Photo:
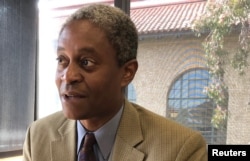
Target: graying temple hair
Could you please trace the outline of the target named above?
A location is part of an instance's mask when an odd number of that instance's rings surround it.
[[[104,31],[109,41],[115,50],[117,55],[118,63],[119,67],[123,65],[130,60],[135,59],[137,54],[138,42],[138,34],[135,26],[131,19],[121,10],[115,7],[110,6],[101,4],[95,4],[86,6],[78,10],[68,18],[63,26],[62,26],[60,34],[64,28],[74,20],[87,20],[98,26],[102,30]]]

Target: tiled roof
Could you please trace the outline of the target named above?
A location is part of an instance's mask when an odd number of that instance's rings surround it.
[[[206,3],[206,1],[202,1],[198,2],[186,3],[165,5],[152,7],[142,8],[133,9],[131,10],[130,15],[136,26],[140,35],[156,34],[173,32],[177,32],[181,31],[181,32],[190,30],[191,25],[190,23],[199,15],[204,11]]]
[[[155,35],[182,32],[190,31],[191,23],[194,19],[204,11],[206,3],[206,1],[202,0],[198,1],[191,0],[191,2],[179,3],[162,4],[157,6],[151,6],[132,8],[130,12],[130,15],[137,28],[140,35]],[[60,26],[66,17],[82,5],[80,5],[76,7],[68,7],[60,10],[54,10],[53,15],[55,21],[57,21],[57,24]]]

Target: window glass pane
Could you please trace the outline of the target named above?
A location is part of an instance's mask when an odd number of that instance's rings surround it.
[[[188,79],[184,79],[184,76],[182,82],[181,80],[182,84],[181,88],[184,89],[188,89],[189,84],[189,80]]]
[[[128,86],[128,100],[132,102],[136,102],[136,92],[134,87],[132,83],[131,82]]]
[[[188,89],[182,89],[181,93],[182,91],[182,93],[181,97],[178,98],[188,98],[189,97],[189,93]]]
[[[36,93],[36,71],[37,31],[37,11],[36,2],[31,0],[23,1],[19,1],[1,0],[0,3],[0,75],[0,116],[0,161],[1,159],[2,152],[10,152],[20,150],[22,150],[25,136],[27,128],[32,121],[33,123],[35,116],[35,112]]]
[[[176,121],[181,123],[186,126],[190,127],[201,132],[209,143],[225,143],[226,134],[219,132],[212,126],[211,122],[214,106],[214,105],[203,91],[208,84],[209,80],[209,74],[206,70],[198,69],[194,69],[196,70],[189,71],[180,76],[176,83],[183,82],[178,89],[174,88],[175,86],[175,82],[170,90],[170,97],[168,97],[168,108],[167,110],[171,111],[175,111],[175,113],[172,112],[169,116]],[[181,93],[177,98],[173,93],[178,92]],[[223,141],[218,141],[217,136],[219,134]]]
[[[181,87],[181,83],[183,83],[179,80],[178,79],[174,85],[173,89],[180,89]]]

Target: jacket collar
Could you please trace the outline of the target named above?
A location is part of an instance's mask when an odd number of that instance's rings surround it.
[[[124,161],[133,160],[142,161],[144,157],[144,153],[139,151],[136,147],[139,144],[143,141],[143,137],[141,128],[140,123],[140,119],[138,114],[136,110],[132,105],[132,104],[125,100],[125,106],[120,123],[117,133],[116,139],[113,148],[110,159],[108,160],[116,161],[114,160]]]

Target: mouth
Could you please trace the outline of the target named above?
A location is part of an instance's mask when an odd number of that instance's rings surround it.
[[[61,95],[64,99],[68,100],[66,99],[77,99],[86,98],[86,96],[87,95],[76,92],[66,92]]]
[[[63,95],[63,96],[65,99],[78,98],[84,98],[84,96],[74,95],[65,95],[67,94]]]

